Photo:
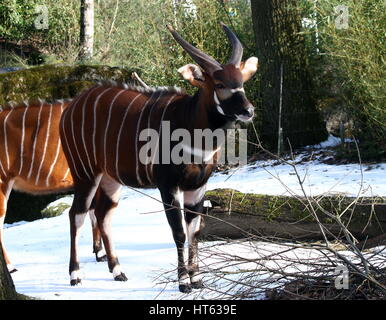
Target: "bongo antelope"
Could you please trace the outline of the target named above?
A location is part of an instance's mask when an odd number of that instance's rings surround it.
[[[202,160],[201,163],[178,164],[151,161],[144,164],[138,154],[145,142],[139,139],[141,131],[152,129],[159,133],[159,139],[156,144],[157,150],[162,157],[170,151],[162,142],[161,123],[169,122],[171,131],[180,128],[189,130],[227,128],[232,126],[236,120],[247,121],[252,119],[254,111],[244,92],[243,83],[251,78],[257,69],[257,58],[253,57],[242,63],[243,48],[236,36],[227,26],[222,25],[233,47],[232,55],[227,64],[223,65],[185,41],[172,27],[168,27],[174,38],[198,65],[189,64],[179,69],[182,77],[200,89],[193,97],[176,88],[141,88],[124,85],[101,84],[85,91],[73,100],[63,114],[60,125],[60,136],[74,181],[75,194],[70,213],[71,254],[69,266],[70,280],[71,285],[76,285],[81,282],[77,249],[78,232],[90,207],[92,198],[98,194],[95,206],[95,213],[106,251],[109,269],[116,281],[126,281],[127,277],[122,271],[112,242],[111,219],[119,200],[121,185],[142,188],[157,187],[160,191],[167,219],[177,248],[179,291],[188,292],[203,285],[199,276],[197,236],[200,232],[205,186],[215,165]],[[185,263],[184,247],[186,239],[189,245],[187,266]],[[212,150],[210,158],[217,158],[217,148]],[[191,154],[197,154],[196,150],[191,149]]]
[[[59,136],[59,122],[63,111],[68,105],[69,101],[62,100],[50,104],[42,101],[30,104],[26,102],[16,105],[9,104],[1,109],[0,114],[0,239],[6,263],[10,272],[17,271],[12,265],[4,245],[3,228],[7,207],[7,200],[12,189],[37,195],[69,191],[73,186],[73,180],[65,157],[63,153]],[[100,234],[92,211],[90,213],[93,228],[94,242],[94,250],[97,260],[101,261],[105,259],[101,245]]]

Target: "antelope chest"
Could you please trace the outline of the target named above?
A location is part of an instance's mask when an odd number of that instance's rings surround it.
[[[200,188],[206,184],[214,168],[214,164],[187,164],[184,168],[182,174],[179,187],[183,190],[187,191],[190,190],[195,190]]]

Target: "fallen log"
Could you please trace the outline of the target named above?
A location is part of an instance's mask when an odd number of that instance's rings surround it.
[[[205,200],[210,200],[212,208],[207,208],[207,214],[204,218],[205,226],[201,233],[201,238],[206,240],[222,238],[237,239],[244,238],[252,235],[270,238],[274,237],[283,239],[298,240],[322,240],[322,234],[316,221],[310,212],[310,207],[305,198],[297,198],[285,196],[275,196],[246,193],[231,189],[216,189],[206,193]],[[386,198],[359,198],[355,202],[355,198],[339,196],[326,196],[315,199],[323,209],[335,215],[342,214],[341,220],[351,233],[359,240],[380,236],[386,232]],[[327,236],[331,239],[343,236],[341,227],[318,207],[316,213],[320,221],[327,229]]]

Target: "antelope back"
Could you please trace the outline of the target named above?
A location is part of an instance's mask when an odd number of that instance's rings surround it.
[[[6,182],[14,179],[14,188],[29,193],[49,193],[70,188],[73,184],[66,159],[63,153],[59,136],[59,122],[63,111],[68,105],[69,101],[58,101],[51,104],[42,101],[35,103],[24,103],[17,105],[9,105],[3,108],[0,114],[0,174],[1,180]]]
[[[64,151],[67,157],[74,179],[94,181],[92,179],[101,173],[105,173],[122,184],[140,187],[155,186],[152,163],[144,164],[139,158],[139,151],[146,142],[140,139],[141,132],[152,129],[159,133],[161,129],[161,122],[169,119],[179,104],[178,102],[187,95],[178,88],[147,88],[107,83],[103,83],[87,90],[73,100],[64,113],[61,121],[60,132]],[[162,147],[158,140],[158,148]]]

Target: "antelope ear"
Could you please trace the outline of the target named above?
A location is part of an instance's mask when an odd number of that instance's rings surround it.
[[[254,57],[252,57],[241,63],[240,68],[243,77],[243,81],[245,82],[249,80],[256,72],[258,67],[258,58]]]
[[[202,87],[204,86],[205,78],[202,71],[201,70],[198,65],[192,64],[188,64],[178,69],[178,71],[182,76],[182,77],[195,87]]]

